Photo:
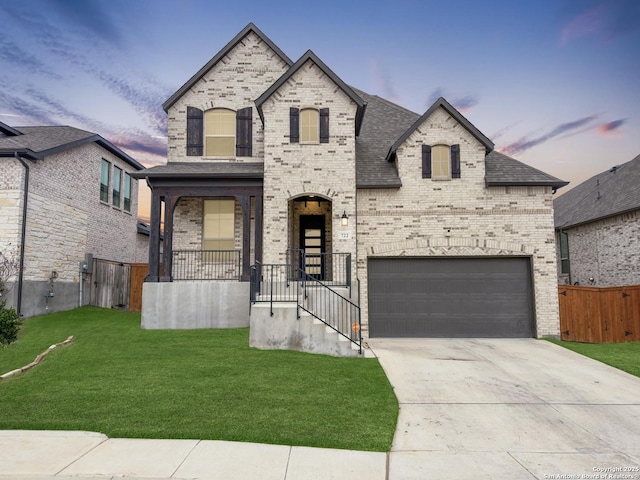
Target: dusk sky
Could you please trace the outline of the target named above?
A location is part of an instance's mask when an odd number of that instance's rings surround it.
[[[436,1],[252,1],[226,2],[199,0],[0,0],[0,121],[13,126],[40,125],[69,125],[98,133],[147,166],[166,162],[166,116],[161,105],[251,21],[294,61],[311,48],[345,83],[399,104],[421,115],[438,96],[444,96],[504,153],[562,179],[574,185],[603,170],[628,161],[640,153],[640,0]]]

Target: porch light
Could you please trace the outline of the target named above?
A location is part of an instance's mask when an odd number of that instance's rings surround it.
[[[342,215],[341,218],[341,225],[344,226],[348,226],[348,217],[345,210]]]

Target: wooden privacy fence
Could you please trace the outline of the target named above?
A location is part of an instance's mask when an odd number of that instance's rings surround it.
[[[580,286],[559,285],[560,327],[562,340],[592,343],[610,343],[634,341],[640,341],[640,286],[612,287],[603,288]]]
[[[91,305],[106,308],[114,308],[127,309],[129,305],[130,265],[126,264],[99,259],[94,259],[92,280],[93,286]]]

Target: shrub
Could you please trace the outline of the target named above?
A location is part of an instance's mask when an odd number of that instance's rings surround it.
[[[8,345],[16,340],[20,323],[20,319],[19,315],[14,308],[6,308],[6,300],[0,300],[0,346]]]

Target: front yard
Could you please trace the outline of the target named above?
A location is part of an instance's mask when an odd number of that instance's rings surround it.
[[[87,307],[25,320],[17,342],[0,351],[0,374],[26,365],[51,345],[74,335],[72,344],[54,349],[36,368],[0,382],[0,429],[83,430],[101,432],[111,437],[212,439],[377,451],[389,451],[393,437],[398,413],[398,404],[392,389],[377,359],[345,359],[286,351],[262,351],[248,348],[248,329],[221,330],[151,331],[140,330],[140,314]]]
[[[566,348],[614,367],[636,376],[640,377],[640,342],[593,344],[554,340],[548,340]]]

